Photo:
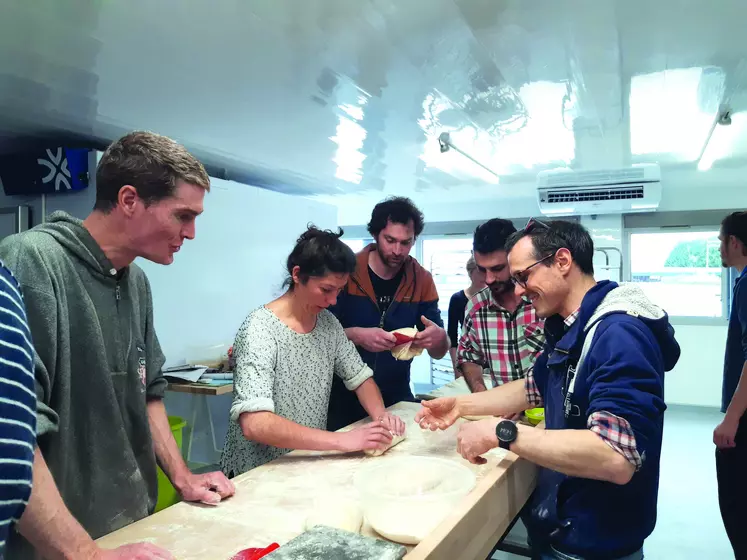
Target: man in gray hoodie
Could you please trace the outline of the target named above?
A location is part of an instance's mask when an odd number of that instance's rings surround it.
[[[202,211],[209,180],[203,166],[177,142],[155,134],[135,131],[112,144],[103,155],[97,169],[95,210],[82,222],[64,213],[54,213],[46,223],[0,242],[0,256],[17,277],[25,297],[35,349],[38,439],[33,468],[34,486],[29,504],[17,527],[20,533],[9,541],[8,558],[34,558],[34,551],[47,558],[102,559],[170,559],[171,554],[149,544],[134,544],[112,551],[100,550],[92,540],[150,515],[157,500],[157,461],[185,500],[215,503],[234,493],[234,486],[222,473],[192,474],[183,461],[170,429],[162,400],[167,384],[160,371],[165,360],[154,331],[151,290],[144,272],[133,263],[138,256],[160,264],[170,264],[185,239],[195,238],[195,219]]]

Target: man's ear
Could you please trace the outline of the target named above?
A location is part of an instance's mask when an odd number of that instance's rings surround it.
[[[130,185],[125,185],[119,189],[117,200],[117,204],[128,217],[134,214],[137,204],[140,200],[136,188]]]
[[[563,275],[567,274],[570,270],[573,263],[573,258],[571,252],[566,248],[561,248],[555,253],[554,261],[560,271]]]

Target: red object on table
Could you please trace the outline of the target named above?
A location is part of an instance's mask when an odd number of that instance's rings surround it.
[[[415,340],[414,338],[397,332],[393,332],[392,334],[394,334],[396,340],[396,344],[394,345],[398,346]]]
[[[265,548],[250,548],[240,551],[229,560],[258,560],[269,554],[280,547],[277,543],[273,543]]]

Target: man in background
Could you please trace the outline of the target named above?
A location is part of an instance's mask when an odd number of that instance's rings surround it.
[[[3,398],[0,402],[0,558],[4,557],[7,539],[16,522],[21,516],[31,495],[36,423],[36,396],[34,391],[33,350],[24,304],[18,284],[7,268],[0,261],[0,392]]]
[[[111,551],[100,549],[92,540],[152,514],[157,500],[157,462],[185,500],[215,503],[233,494],[233,485],[222,473],[192,474],[185,464],[172,434],[162,400],[167,383],[160,372],[165,360],[154,330],[151,291],[146,275],[133,261],[139,257],[164,265],[171,264],[185,240],[195,238],[195,219],[202,211],[209,180],[203,166],[177,142],[153,133],[134,132],[113,143],[102,156],[96,172],[96,205],[84,222],[61,212],[53,214],[46,223],[0,242],[0,255],[14,272],[24,294],[35,351],[38,442],[33,461],[34,491],[17,529],[28,540],[16,536],[9,541],[8,558],[34,558],[31,544],[42,557],[88,559],[170,559],[171,554],[148,543],[130,545]]]
[[[438,307],[438,296],[432,276],[409,254],[424,225],[423,215],[410,199],[403,197],[392,197],[374,206],[368,229],[375,242],[358,253],[356,269],[339,297],[335,306],[330,308],[340,321],[349,339],[354,342],[363,360],[374,371],[374,377],[387,407],[401,401],[413,401],[414,397],[410,388],[410,368],[412,361],[398,361],[390,354],[397,341],[391,331],[401,328],[417,326],[418,330],[413,346],[427,350],[434,359],[441,359],[449,349],[449,342]],[[345,388],[341,380],[335,376],[329,405],[328,430],[336,430],[366,417],[366,413],[353,394]]]
[[[726,415],[714,432],[713,440],[716,447],[716,460],[719,501],[723,522],[737,560],[747,559],[747,533],[745,529],[744,505],[747,501],[747,418],[747,378],[744,374],[747,363],[747,283],[744,279],[747,268],[747,212],[734,212],[722,221],[719,238],[723,267],[734,267],[739,273],[733,292],[732,305],[728,328],[723,375],[722,410]]]
[[[473,254],[479,272],[484,275],[486,286],[471,298],[465,311],[464,324],[457,351],[457,366],[462,372],[471,392],[481,392],[487,390],[483,377],[483,369],[487,368],[494,387],[525,377],[542,350],[544,342],[543,323],[529,300],[515,293],[509,270],[506,248],[506,241],[516,230],[510,220],[494,218],[476,227],[473,239]]]

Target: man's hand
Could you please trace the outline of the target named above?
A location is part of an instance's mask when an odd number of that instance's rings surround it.
[[[725,416],[721,423],[714,429],[713,440],[714,444],[720,449],[727,449],[736,447],[735,437],[739,426],[739,421],[734,422],[727,416]]]
[[[392,414],[388,412],[383,413],[378,419],[382,426],[383,426],[393,434],[397,436],[402,436],[405,432],[405,425],[403,420],[397,416]]]
[[[99,554],[95,558],[95,560],[174,560],[174,556],[167,551],[149,543],[137,543],[123,546],[113,550],[105,550],[101,549]]]
[[[426,329],[415,334],[412,346],[416,348],[422,348],[427,350],[431,350],[442,345],[444,341],[445,334],[445,330],[424,316],[421,316],[421,320]]]
[[[453,397],[445,397],[427,401],[421,401],[422,407],[415,417],[415,422],[423,429],[430,429],[431,431],[444,430],[453,425],[462,413],[457,399]]]
[[[483,464],[487,462],[481,455],[498,446],[498,442],[496,432],[497,423],[501,420],[495,419],[484,420],[466,423],[461,426],[457,438],[457,450],[465,459],[474,464]]]
[[[396,345],[396,339],[395,335],[380,328],[377,327],[373,328],[358,328],[354,342],[369,351],[374,352],[378,352],[390,350]]]
[[[392,436],[389,429],[385,427],[382,422],[371,422],[347,432],[340,432],[337,434],[339,438],[339,450],[346,452],[350,452],[366,450],[383,449],[392,442]]]
[[[178,491],[184,500],[190,502],[201,502],[214,505],[219,503],[223,499],[230,497],[235,494],[235,485],[221,472],[212,472],[203,474],[194,474],[190,473],[184,480],[175,482],[175,486]]]

